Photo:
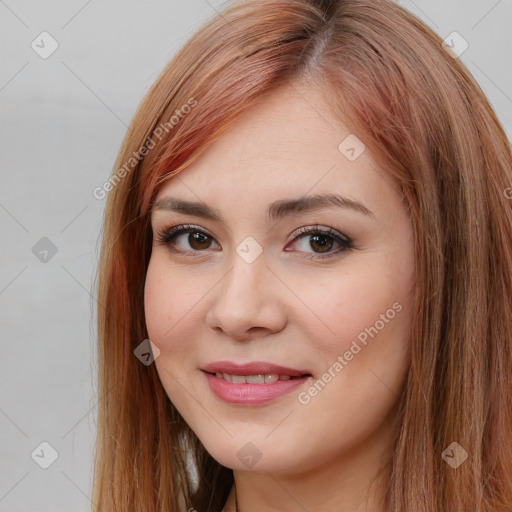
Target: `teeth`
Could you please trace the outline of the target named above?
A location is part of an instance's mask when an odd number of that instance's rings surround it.
[[[252,375],[244,377],[241,377],[241,379],[245,379],[242,382],[244,381],[248,383],[255,384],[264,384],[265,382],[265,375],[260,374],[258,375]]]
[[[245,376],[235,375],[227,374],[229,373],[216,372],[216,377],[224,380],[228,382],[237,383],[247,383],[256,384],[273,383],[279,380],[291,380],[291,375],[267,374],[249,375]]]

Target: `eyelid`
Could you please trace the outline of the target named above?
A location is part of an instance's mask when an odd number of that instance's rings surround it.
[[[178,225],[160,228],[155,230],[155,237],[160,244],[170,246],[169,241],[171,238],[192,232],[198,232],[203,234],[209,237],[213,240],[219,245],[214,236],[204,229],[199,226],[190,224],[180,224]],[[172,252],[194,252],[199,253],[204,251],[191,251],[175,250]]]
[[[329,227],[316,224],[315,225],[305,226],[297,229],[289,236],[288,241],[294,241],[299,235],[306,234],[313,234],[317,232],[328,235],[333,237],[342,239],[345,243],[349,244],[353,242],[349,237]]]

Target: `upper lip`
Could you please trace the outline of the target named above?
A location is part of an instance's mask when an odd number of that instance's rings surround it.
[[[286,367],[281,365],[277,365],[272,363],[259,361],[242,364],[238,364],[228,361],[211,362],[200,369],[209,373],[215,373],[219,372],[234,375],[243,375],[274,374],[296,376],[311,375],[310,371]]]

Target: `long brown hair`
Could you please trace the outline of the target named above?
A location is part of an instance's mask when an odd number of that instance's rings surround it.
[[[108,190],[98,281],[98,351],[99,407],[93,502],[103,512],[178,512],[193,508],[200,512],[219,512],[233,482],[233,472],[213,459],[173,406],[160,383],[154,364],[144,365],[133,352],[147,337],[142,296],[152,241],[148,212],[160,185],[189,166],[237,118],[278,87],[309,76],[320,87],[340,119],[361,139],[387,173],[398,181],[408,205],[415,236],[416,289],[411,336],[412,361],[401,398],[386,506],[392,512],[511,512],[512,503],[512,201],[506,193],[512,185],[511,144],[483,92],[462,63],[443,46],[441,38],[413,15],[390,0],[252,0],[238,2],[207,23],[174,57],[143,100],[129,128],[116,163],[116,172],[103,190]],[[469,454],[466,460],[454,469],[442,454],[455,442]]]

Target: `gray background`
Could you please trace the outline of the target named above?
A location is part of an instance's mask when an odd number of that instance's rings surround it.
[[[198,0],[141,1],[101,0],[44,1],[0,0],[0,223],[2,237],[0,259],[1,384],[0,391],[0,512],[90,511],[93,455],[97,407],[95,345],[96,322],[93,282],[97,266],[104,201],[93,198],[92,190],[108,180],[126,128],[140,101],[167,62],[201,24],[230,2]],[[512,130],[512,0],[401,0],[401,4],[423,19],[444,38],[456,30],[470,45],[460,57],[484,89],[510,137]],[[40,52],[50,49],[50,40],[37,37],[45,30],[58,42],[58,49],[45,60],[30,47],[34,39]],[[50,462],[51,453],[41,442],[49,442],[59,456],[46,470],[37,463]]]

